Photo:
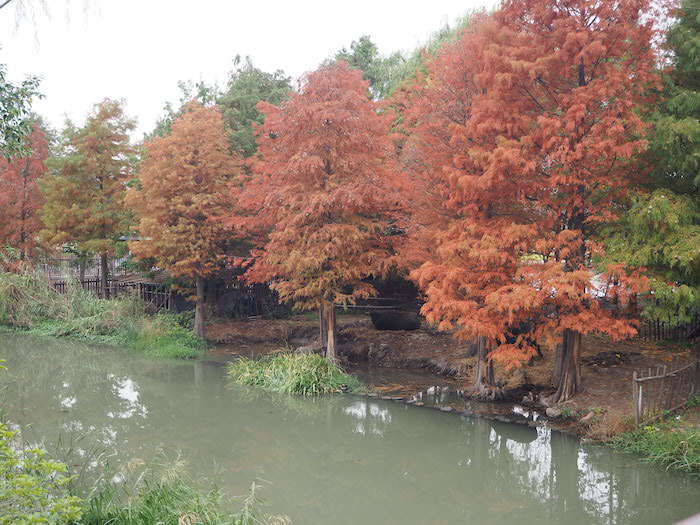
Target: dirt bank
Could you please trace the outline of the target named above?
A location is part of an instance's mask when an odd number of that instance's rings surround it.
[[[557,408],[564,413],[556,418],[558,428],[603,439],[627,429],[632,409],[631,400],[632,372],[662,365],[679,365],[693,358],[691,349],[680,345],[662,345],[636,340],[613,342],[602,336],[584,336],[582,352],[584,391],[573,400]],[[339,324],[338,339],[340,356],[346,364],[374,369],[387,367],[436,373],[442,375],[456,391],[469,386],[475,359],[467,356],[466,348],[447,334],[438,332],[426,325],[415,331],[377,331],[365,315],[341,315],[338,319]],[[318,321],[312,316],[299,315],[289,319],[277,320],[256,319],[218,322],[207,327],[207,338],[215,345],[211,352],[221,357],[243,355],[254,357],[277,350],[281,347],[293,348],[313,346],[318,336]],[[508,393],[509,406],[516,404],[544,409],[538,402],[554,391],[550,382],[553,364],[553,348],[544,346],[542,350],[545,358],[522,368],[508,372],[497,366],[496,373]],[[406,396],[406,389],[396,385],[385,385],[389,388],[377,387],[380,395]]]

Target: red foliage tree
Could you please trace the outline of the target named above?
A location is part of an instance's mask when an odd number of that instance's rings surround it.
[[[294,93],[279,107],[260,102],[259,108],[265,115],[264,124],[257,130],[260,158],[254,165],[259,193],[265,192],[263,213],[273,218],[275,226],[253,274],[258,279],[274,278],[273,286],[283,300],[302,308],[320,308],[325,326],[327,357],[336,358],[334,304],[346,305],[377,293],[364,279],[381,272],[390,252],[387,223],[396,201],[390,198],[394,174],[389,162],[392,144],[388,136],[389,119],[377,113],[377,104],[368,98],[368,83],[362,79],[362,72],[351,69],[346,62],[337,62],[323,67],[306,76],[298,93]]]
[[[28,156],[12,158],[9,162],[0,157],[0,245],[7,245],[17,249],[20,260],[25,260],[32,257],[36,248],[38,232],[43,228],[39,213],[43,200],[37,181],[44,176],[46,169],[46,159],[48,155],[48,142],[45,133],[38,124],[34,124],[32,132],[27,136],[27,144],[30,152]]]
[[[432,169],[440,169],[448,189],[447,207],[456,206],[434,254],[414,275],[426,291],[427,302],[424,313],[448,326],[456,325],[458,337],[484,337],[492,358],[512,367],[533,353],[526,339],[554,335],[560,339],[555,370],[556,400],[565,400],[580,390],[580,345],[582,333],[599,332],[618,338],[634,334],[632,324],[604,306],[607,300],[626,301],[627,294],[643,284],[635,274],[628,275],[620,268],[608,268],[596,277],[591,262],[602,248],[590,239],[597,225],[614,217],[614,204],[623,197],[637,167],[635,156],[645,148],[645,125],[640,115],[658,81],[654,69],[649,3],[638,0],[611,2],[576,0],[564,4],[542,0],[510,0],[475,32],[468,32],[432,66],[433,77],[439,77],[440,59],[448,64],[441,76],[453,98],[469,99],[469,118],[463,123],[444,118],[441,129],[450,131],[445,153]],[[514,335],[523,322],[531,323],[530,333]],[[470,86],[460,88],[458,71],[466,75]]]
[[[513,218],[527,215],[510,197],[518,190],[516,181],[504,179],[487,187],[480,164],[469,154],[474,145],[469,127],[473,114],[473,101],[480,91],[477,79],[477,67],[485,47],[483,24],[488,23],[481,18],[474,19],[457,41],[446,45],[426,64],[426,73],[418,77],[415,84],[405,91],[398,107],[403,107],[403,126],[407,136],[401,152],[409,185],[407,204],[410,215],[405,240],[400,247],[403,258],[414,270],[411,274],[425,294],[426,302],[422,312],[429,321],[439,323],[440,328],[454,330],[455,337],[471,344],[477,355],[474,392],[485,397],[498,395],[493,365],[488,352],[501,344],[518,321],[496,313],[488,302],[489,296],[512,282],[519,263],[519,248],[526,231],[513,225]],[[527,357],[527,349],[514,345],[508,357],[514,361]]]

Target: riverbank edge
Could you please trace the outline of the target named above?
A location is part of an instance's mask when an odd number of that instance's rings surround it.
[[[44,337],[71,340],[93,344],[117,347],[142,352],[152,357],[161,358],[188,359],[204,358],[211,345],[204,339],[198,340],[196,345],[180,344],[181,348],[174,351],[163,350],[163,348],[171,345],[173,340],[177,338],[177,334],[168,335],[159,342],[158,340],[146,342],[132,339],[121,334],[106,335],[102,334],[60,334],[48,333],[41,325],[37,328],[33,327],[30,328],[4,324],[0,324],[0,333],[19,334],[42,338]],[[149,318],[145,315],[144,320]]]

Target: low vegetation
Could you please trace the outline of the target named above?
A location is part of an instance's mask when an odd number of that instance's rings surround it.
[[[684,425],[682,416],[675,416],[619,435],[612,441],[612,445],[618,450],[642,455],[650,461],[671,468],[700,475],[700,429]]]
[[[70,483],[77,478],[69,475],[67,466],[61,462],[49,459],[46,450],[35,448],[23,448],[16,443],[16,434],[0,423],[0,525],[140,525],[149,524],[172,525],[259,525],[288,523],[286,518],[267,515],[262,509],[264,503],[256,494],[258,487],[254,482],[240,510],[234,514],[231,510],[232,504],[219,490],[202,491],[176,471],[169,471],[157,480],[140,475],[133,488],[128,491],[112,482],[92,488],[90,498],[85,501],[75,494],[84,491],[80,483]]]
[[[40,449],[32,448],[20,450],[13,446],[13,441],[16,437],[16,432],[12,432],[4,425],[0,424],[0,525],[25,525],[42,523],[49,524],[63,524],[72,523],[80,517],[82,510],[80,499],[69,494],[68,485],[71,479],[68,475],[66,465],[46,458],[46,452]]]
[[[286,352],[266,356],[256,360],[246,358],[242,358],[229,364],[228,369],[229,376],[236,382],[240,384],[260,387],[273,392],[288,394],[315,395],[331,393],[347,389],[357,388],[360,384],[356,378],[346,373],[338,366],[326,358],[316,354],[297,354]]]
[[[179,317],[170,314],[147,315],[144,302],[133,296],[109,300],[101,299],[77,285],[69,286],[65,293],[58,293],[43,275],[31,272],[18,273],[0,273],[0,325],[41,335],[77,337],[97,342],[121,345],[141,350],[150,355],[169,357],[190,358],[200,355],[205,345],[203,340],[195,336],[181,323]]]
[[[77,525],[136,525],[151,524],[174,525],[259,525],[288,523],[285,518],[268,515],[261,510],[263,503],[256,493],[258,486],[253,482],[248,497],[244,500],[242,509],[235,514],[227,510],[230,506],[226,498],[218,490],[202,491],[195,488],[188,481],[177,474],[171,473],[160,479],[141,481],[133,493],[128,496],[126,504],[119,504],[120,500],[115,498],[116,490],[111,487],[98,493],[87,502],[87,507]]]

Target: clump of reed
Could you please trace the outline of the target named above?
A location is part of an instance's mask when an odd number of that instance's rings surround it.
[[[170,475],[158,479],[140,479],[135,487],[125,496],[118,497],[119,491],[113,487],[104,488],[86,502],[86,507],[81,518],[75,525],[136,525],[151,524],[174,525],[280,525],[290,522],[285,517],[269,515],[263,511],[264,502],[257,496],[258,485],[253,483],[241,509],[234,513],[229,510],[232,505],[219,490],[213,489],[206,491],[198,489],[189,481],[179,475]]]
[[[256,360],[243,357],[233,362],[228,365],[228,374],[237,383],[245,385],[260,387],[270,391],[285,394],[315,395],[339,392],[344,385],[349,389],[357,388],[360,384],[356,378],[348,374],[336,364],[317,354],[297,354],[289,352],[268,355]]]
[[[147,313],[145,304],[137,297],[127,295],[109,300],[100,298],[85,290],[77,283],[69,283],[65,293],[58,293],[47,278],[40,273],[27,271],[18,273],[0,272],[0,325],[22,330],[38,335],[79,337],[88,340],[131,347],[158,356],[189,358],[199,356],[205,346],[204,341],[196,337],[179,323],[177,317],[171,314],[159,314],[152,316]]]

